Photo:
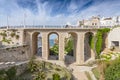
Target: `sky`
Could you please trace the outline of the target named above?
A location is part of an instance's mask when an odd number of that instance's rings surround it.
[[[100,15],[102,17],[106,17],[119,16],[120,14],[120,0],[0,0],[0,26],[8,25],[12,26],[15,25],[23,25],[25,21],[26,26],[27,25],[67,25],[65,24],[77,25],[79,20],[90,18],[92,16],[96,16]]]

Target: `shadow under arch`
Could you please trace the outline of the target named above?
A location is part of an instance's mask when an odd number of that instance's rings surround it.
[[[65,63],[67,64],[71,64],[75,62],[76,60],[76,54],[77,40],[77,33],[73,32],[68,32],[68,35],[65,40],[65,53],[66,51],[65,56]],[[70,50],[69,51],[69,49],[70,49]]]
[[[41,56],[42,58],[42,37],[38,35],[40,35],[40,32],[33,32],[32,35],[32,54],[37,56]],[[40,42],[41,43],[40,47],[38,43],[39,43]],[[40,37],[40,40],[39,39]]]
[[[84,60],[85,62],[91,59],[92,55],[92,50],[90,44],[91,41],[93,36],[94,36],[94,33],[90,32],[86,32],[85,34],[84,41]]]
[[[51,60],[58,60],[59,58],[59,34],[56,32],[52,32],[48,33],[48,59]],[[58,53],[57,55],[54,51],[53,51],[50,49],[54,47],[56,46],[58,50],[57,49]],[[54,39],[52,39],[52,41],[50,39],[51,35],[56,35],[56,38]],[[51,43],[51,41],[52,42],[52,46]]]

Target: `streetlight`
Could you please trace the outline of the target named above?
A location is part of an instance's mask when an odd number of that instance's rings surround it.
[[[26,18],[27,16],[25,12],[24,14],[24,22],[23,20],[24,29],[26,26]]]
[[[7,14],[7,30],[9,27],[9,16]]]

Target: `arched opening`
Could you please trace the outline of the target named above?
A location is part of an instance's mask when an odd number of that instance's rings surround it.
[[[57,33],[53,32],[49,34],[48,37],[48,43],[49,41],[48,47],[49,51],[49,55],[48,59],[51,60],[58,60],[59,50],[59,35]]]
[[[65,39],[65,62],[68,64],[74,63],[76,60],[76,53],[77,39],[77,34],[72,32],[69,32],[67,37]]]
[[[92,53],[92,49],[91,45],[94,43],[92,43],[93,33],[92,32],[88,32],[85,34],[84,43],[84,61],[89,61],[91,59]]]
[[[32,35],[32,47],[33,55],[37,56],[42,57],[42,37],[40,33],[41,32],[34,32]]]

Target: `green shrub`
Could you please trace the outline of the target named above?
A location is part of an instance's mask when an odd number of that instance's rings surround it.
[[[52,53],[53,51],[53,54],[58,55],[59,51],[58,47],[59,48],[60,47],[56,44],[51,48],[50,49]]]
[[[56,74],[53,74],[53,80],[60,80],[60,75],[58,73],[54,73]]]
[[[3,69],[1,70],[0,71],[0,80],[7,80],[7,75],[5,74],[5,70]]]
[[[12,67],[6,71],[7,78],[10,80],[13,80],[16,76],[16,71],[17,73],[16,68],[17,67]]]
[[[6,37],[7,36],[6,32],[2,32],[4,33],[0,33],[1,36]]]
[[[9,39],[5,39],[7,38],[3,37],[2,42],[6,42],[6,43],[10,44],[11,40]]]
[[[116,59],[116,60],[110,62],[110,64],[105,70],[105,80],[119,80],[120,78],[120,59]]]
[[[34,77],[33,80],[45,80],[46,76],[45,72],[44,71],[41,71],[34,73]]]
[[[15,35],[15,32],[13,32],[9,35],[12,37],[16,36]]]
[[[100,56],[99,56],[102,50],[103,42],[103,38],[106,33],[110,31],[110,29],[108,28],[103,28],[105,29],[100,29],[98,30],[96,35],[97,41],[95,47],[96,47],[95,51],[96,49],[97,56],[95,57],[100,58]]]
[[[19,39],[19,35],[15,35],[16,39]]]
[[[67,40],[65,42],[65,51],[66,53],[70,53],[73,49],[74,42],[72,38],[73,37],[71,37],[67,38]]]
[[[37,65],[34,60],[33,57],[28,64],[28,68],[32,73],[37,70]]]

